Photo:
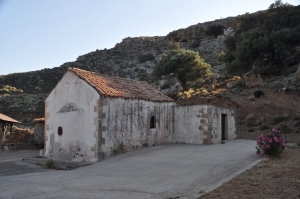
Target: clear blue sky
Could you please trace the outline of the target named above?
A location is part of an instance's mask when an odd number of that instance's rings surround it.
[[[187,27],[194,24],[246,13],[247,11],[251,13],[260,10],[265,10],[275,0],[253,0],[249,1],[235,0],[0,0],[0,75],[18,72],[24,72],[56,67],[66,62],[75,61],[77,57],[97,49],[112,48],[124,38],[128,37],[149,36],[163,36],[174,30]],[[283,1],[295,5],[300,5],[300,0]]]

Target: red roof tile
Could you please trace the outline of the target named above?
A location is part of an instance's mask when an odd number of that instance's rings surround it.
[[[106,97],[116,97],[125,98],[140,99],[148,101],[172,102],[175,101],[174,100],[160,92],[155,89],[147,83],[142,81],[138,81],[129,79],[119,78],[106,76],[93,72],[91,72],[76,68],[69,68],[68,70],[87,82],[89,84]]]

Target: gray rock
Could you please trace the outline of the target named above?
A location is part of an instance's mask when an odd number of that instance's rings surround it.
[[[151,68],[147,68],[146,71],[146,73],[150,75],[151,73],[152,75],[153,69]]]
[[[232,89],[230,88],[234,88],[237,84],[238,85],[239,82],[237,81],[232,81],[227,84],[227,88]]]
[[[214,85],[212,83],[207,89],[208,92],[212,92],[214,89]]]
[[[299,81],[300,83],[300,63],[297,71],[296,70],[295,76],[294,76],[296,81],[298,82]]]
[[[113,69],[111,70],[118,71],[122,68],[118,65],[114,65],[111,67]]]

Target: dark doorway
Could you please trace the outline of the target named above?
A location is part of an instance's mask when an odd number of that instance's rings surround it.
[[[221,140],[227,140],[228,138],[228,123],[227,114],[222,114],[221,119]]]

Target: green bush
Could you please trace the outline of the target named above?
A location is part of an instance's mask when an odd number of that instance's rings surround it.
[[[300,116],[297,116],[293,119],[296,121],[300,120]]]
[[[225,52],[223,51],[219,53],[217,57],[217,60],[220,62],[224,62],[225,58],[224,59],[225,55]]]
[[[274,117],[271,124],[273,125],[277,125],[278,124],[284,120],[284,117],[280,116],[275,116],[277,117]]]
[[[180,45],[179,42],[175,42],[169,41],[167,44],[167,49],[172,50],[180,49]]]
[[[254,132],[256,130],[254,128],[250,128],[249,127],[248,132]]]
[[[191,48],[196,48],[200,46],[200,42],[198,41],[195,42],[190,45]]]
[[[255,117],[254,114],[250,113],[252,114],[246,115],[248,116],[244,119],[247,121],[253,121]]]
[[[293,130],[287,126],[285,125],[281,126],[280,126],[278,130],[279,130],[283,133],[291,133]]]
[[[270,129],[269,128],[269,126],[267,125],[263,125],[262,127],[261,125],[259,129],[263,131],[264,130]]]
[[[0,93],[4,93],[8,94],[13,93],[21,93],[24,91],[22,89],[18,89],[12,86],[6,85],[5,84],[2,88],[1,90],[0,88]]]
[[[55,162],[51,159],[47,160],[44,164],[44,167],[48,169],[52,169],[55,168],[54,163]]]
[[[299,121],[295,123],[294,126],[295,127],[299,127],[300,125],[300,121]]]
[[[254,127],[255,125],[256,124],[252,122],[248,122],[247,125],[249,127]]]
[[[151,61],[155,59],[154,55],[151,53],[149,53],[143,54],[142,53],[138,55],[139,60],[142,64],[143,63],[147,61]]]

